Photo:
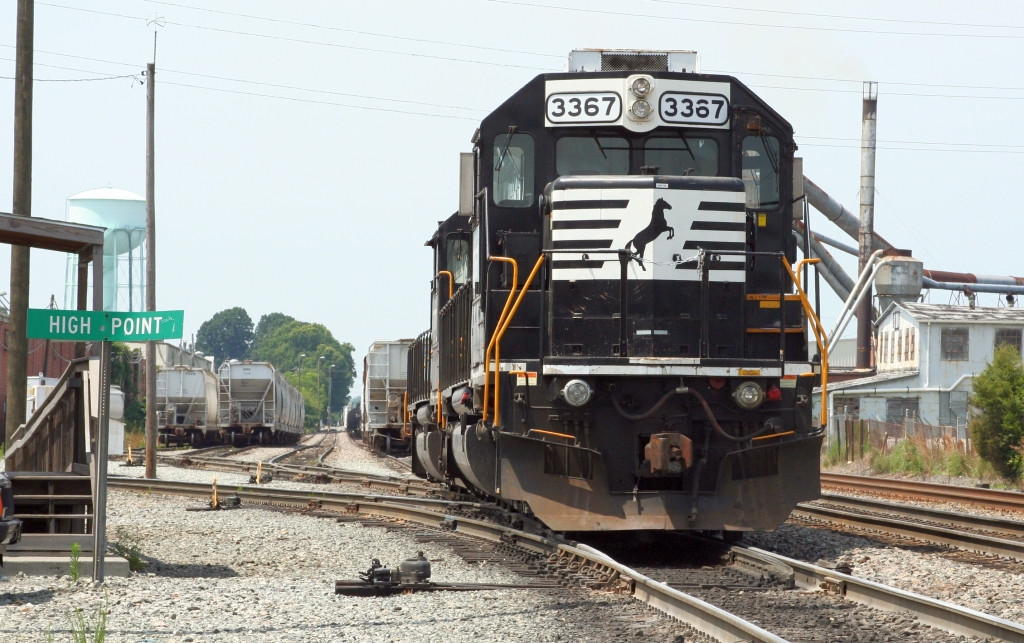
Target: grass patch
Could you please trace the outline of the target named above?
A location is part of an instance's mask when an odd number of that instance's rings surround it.
[[[119,526],[116,530],[116,541],[110,543],[111,549],[118,555],[126,559],[129,565],[129,569],[133,572],[141,571],[145,567],[145,563],[142,559],[141,550],[141,542],[137,536],[124,527]]]
[[[129,447],[134,450],[140,450],[145,448],[146,443],[145,428],[127,428],[126,426],[124,437],[124,445],[126,449]]]
[[[872,472],[881,474],[946,476],[960,478],[965,477],[991,481],[1001,479],[994,467],[974,452],[965,450],[963,443],[947,437],[937,442],[916,438],[905,439],[899,442],[891,449],[883,453],[875,449],[867,456]]]

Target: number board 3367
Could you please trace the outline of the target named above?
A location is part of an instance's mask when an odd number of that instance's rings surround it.
[[[571,123],[614,123],[620,119],[622,112],[622,103],[620,95],[615,92],[565,92],[550,94],[546,101],[546,115],[549,122],[562,124]]]
[[[721,126],[727,124],[730,116],[729,101],[725,96],[718,94],[710,94],[691,92],[666,91],[662,93],[659,102],[659,111],[661,119],[666,123],[711,126]]]

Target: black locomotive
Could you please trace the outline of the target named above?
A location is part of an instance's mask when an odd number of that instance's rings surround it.
[[[556,531],[664,529],[739,531],[775,529],[797,503],[819,497],[819,453],[823,433],[812,413],[812,390],[823,382],[819,359],[808,357],[809,332],[820,326],[798,283],[792,221],[794,139],[791,125],[734,77],[695,73],[693,52],[578,51],[571,54],[569,72],[540,74],[481,121],[472,153],[463,154],[460,211],[441,222],[428,243],[434,254],[431,327],[410,346],[406,416],[417,474],[462,484],[533,515]]]

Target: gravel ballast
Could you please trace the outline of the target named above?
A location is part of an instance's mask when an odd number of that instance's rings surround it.
[[[626,596],[577,590],[495,590],[467,593],[427,593],[377,598],[335,596],[334,580],[357,578],[375,556],[392,568],[421,549],[432,564],[432,581],[451,583],[518,583],[522,578],[495,564],[467,563],[444,544],[415,542],[415,529],[388,529],[251,507],[219,512],[190,512],[200,501],[111,489],[108,506],[108,538],[123,545],[137,543],[147,567],[128,578],[109,578],[99,587],[84,579],[72,584],[70,578],[5,576],[0,569],[0,639],[22,641],[71,640],[69,617],[79,607],[88,623],[107,608],[107,641],[346,641],[403,642],[578,641],[592,643],[631,640],[682,642],[698,640],[684,626],[660,616]],[[1013,621],[1024,622],[1024,608],[1008,588],[1022,586],[1022,575],[979,568],[930,553],[880,545],[867,539],[786,524],[772,534],[749,534],[745,543],[814,563],[821,559],[853,565],[853,574],[963,605]],[[327,465],[377,474],[399,475],[379,457],[368,453],[342,436]],[[209,483],[215,476],[222,489],[248,483],[248,475],[158,466],[159,478]],[[343,485],[319,485],[274,481],[274,488],[346,490]],[[143,469],[110,462],[110,475],[143,475]],[[252,453],[246,459],[267,459],[276,449]]]

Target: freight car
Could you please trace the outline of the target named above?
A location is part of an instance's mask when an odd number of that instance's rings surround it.
[[[439,224],[428,243],[434,252],[430,328],[410,346],[406,415],[412,427],[414,471],[423,476],[458,483],[536,517],[556,531],[668,529],[736,533],[777,528],[797,503],[819,497],[819,458],[824,422],[812,418],[811,393],[828,379],[819,356],[808,356],[811,332],[823,353],[821,326],[800,285],[792,223],[795,144],[791,124],[733,76],[698,74],[694,52],[573,51],[567,72],[538,75],[483,119],[473,139],[473,152],[461,155],[460,211]]]
[[[412,340],[407,339],[374,342],[370,347],[363,361],[363,383],[361,427],[362,440],[374,448],[385,451],[408,451],[411,433],[405,416],[404,403],[407,384],[407,356]]]
[[[222,439],[233,444],[245,440],[262,444],[271,442],[285,444],[297,442],[304,430],[305,409],[303,396],[268,362],[230,360],[222,364],[218,372],[218,426]]]
[[[161,370],[157,373],[156,388],[157,401],[156,414],[158,434],[163,445],[169,446],[173,443],[197,445],[220,441],[218,422],[218,377],[211,370],[186,366],[175,366]]]

